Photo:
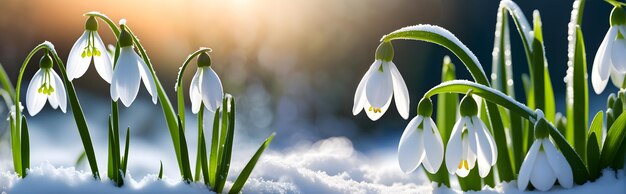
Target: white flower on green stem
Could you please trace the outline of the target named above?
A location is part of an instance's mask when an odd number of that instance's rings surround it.
[[[45,55],[40,62],[40,69],[35,73],[28,86],[26,94],[26,106],[30,115],[33,116],[40,112],[47,100],[51,106],[51,107],[55,109],[59,107],[65,114],[66,110],[67,102],[66,94],[63,82],[56,72],[52,68],[53,63],[49,55]]]
[[[122,103],[127,107],[129,107],[135,99],[138,93],[140,85],[140,80],[142,81],[148,92],[152,97],[152,102],[156,104],[158,96],[156,86],[151,73],[144,61],[134,50],[132,40],[129,33],[125,30],[121,31],[119,39],[120,49],[120,54],[115,66],[112,77],[110,90],[111,94],[111,98],[115,101],[121,99]]]
[[[524,191],[527,187],[529,182],[537,189],[543,191],[549,190],[557,180],[562,187],[567,188],[571,188],[573,185],[573,172],[568,162],[561,152],[557,150],[553,143],[551,142],[546,128],[548,123],[543,119],[537,119],[539,120],[535,127],[536,138],[529,150],[521,166],[518,177],[518,189]],[[546,127],[537,127],[542,124]]]
[[[196,72],[192,79],[190,87],[189,94],[192,106],[192,111],[195,115],[200,109],[202,103],[205,107],[212,112],[214,112],[219,108],[222,103],[223,97],[224,96],[223,89],[220,78],[216,73],[211,67],[211,59],[207,53],[202,53],[198,58],[198,67]]]
[[[365,109],[368,117],[374,121],[378,120],[387,110],[391,103],[391,99],[395,94],[395,103],[399,113],[404,119],[408,119],[409,113],[409,96],[407,87],[400,73],[395,65],[392,61],[393,55],[393,48],[390,42],[384,42],[379,45],[376,54],[376,59],[362,78],[357,88],[355,95],[353,109],[353,114],[356,115]]]
[[[400,140],[398,148],[398,161],[401,169],[406,173],[410,173],[419,167],[420,164],[423,164],[425,169],[429,172],[434,174],[438,171],[443,160],[444,153],[443,142],[438,129],[431,117],[432,111],[432,102],[428,99],[423,99],[418,106],[418,115],[411,120],[405,129]]]
[[[599,94],[604,90],[608,82],[609,77],[610,77],[614,85],[619,88],[623,88],[623,83],[626,72],[626,52],[626,15],[622,7],[615,7],[612,12],[610,18],[611,27],[609,29],[597,51],[594,60],[592,70],[592,83],[594,91]]]
[[[69,54],[67,64],[67,76],[70,81],[80,77],[85,74],[93,58],[95,68],[101,77],[108,83],[110,83],[112,78],[112,71],[113,71],[111,58],[108,53],[104,44],[97,31],[98,27],[98,23],[94,17],[89,17],[85,25],[85,30],[81,37],[74,44]]]
[[[462,99],[460,107],[461,118],[455,124],[446,148],[445,158],[448,171],[452,174],[456,173],[459,177],[466,177],[471,169],[477,165],[480,177],[486,177],[489,173],[492,166],[495,165],[497,158],[497,149],[493,138],[483,122],[477,115],[478,109],[476,103],[469,93]]]

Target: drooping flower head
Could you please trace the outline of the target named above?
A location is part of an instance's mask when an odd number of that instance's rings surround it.
[[[66,94],[63,82],[56,72],[53,69],[53,62],[51,57],[46,53],[40,60],[40,69],[35,74],[31,80],[27,89],[26,98],[26,106],[30,115],[33,116],[40,112],[47,100],[54,109],[59,107],[64,114],[66,111],[67,101]]]
[[[400,73],[392,61],[394,53],[392,44],[386,40],[378,46],[376,53],[376,58],[374,62],[370,67],[361,80],[357,88],[355,95],[353,109],[353,114],[356,115],[365,109],[367,116],[374,121],[378,120],[386,111],[391,103],[391,99],[395,94],[395,104],[400,114],[404,119],[408,119],[409,111],[409,96],[407,87]]]
[[[98,21],[91,15],[86,22],[84,32],[74,44],[69,54],[67,64],[67,76],[70,81],[74,79],[79,78],[84,75],[93,59],[95,68],[99,74],[107,83],[111,83],[113,69],[111,59],[107,50],[97,31],[98,29]]]
[[[189,92],[191,102],[192,106],[192,112],[195,114],[200,110],[201,104],[204,104],[207,109],[213,112],[219,108],[222,103],[223,98],[224,94],[223,89],[220,78],[216,73],[211,67],[211,58],[206,52],[201,54],[198,58],[197,63],[198,67],[196,72],[192,79]]]
[[[626,73],[626,54],[626,13],[621,6],[615,6],[611,13],[610,20],[610,27],[595,55],[592,71],[592,84],[595,92],[599,94],[604,90],[608,81],[609,77],[615,86],[619,88],[624,88],[624,77]]]
[[[125,29],[124,25],[122,25],[118,43],[120,46],[120,55],[115,65],[112,77],[110,90],[111,94],[111,98],[115,101],[121,99],[122,103],[127,107],[129,107],[135,99],[138,93],[141,80],[152,98],[153,103],[156,104],[158,96],[156,86],[154,82],[153,76],[143,60],[134,50],[132,37]]]
[[[461,117],[455,124],[446,148],[445,158],[448,171],[452,174],[456,173],[459,177],[464,177],[468,175],[470,170],[474,168],[477,164],[479,171],[479,175],[484,178],[488,175],[491,168],[496,163],[497,157],[497,149],[493,138],[483,122],[477,115],[478,111],[478,107],[470,91],[461,101],[459,109]]]
[[[398,161],[401,169],[406,173],[410,173],[419,167],[420,164],[423,164],[426,170],[431,173],[436,173],[439,169],[443,160],[444,152],[443,142],[438,129],[431,117],[432,113],[432,103],[430,99],[425,98],[420,101],[418,108],[418,115],[411,120],[405,129],[400,140],[398,148]]]
[[[518,182],[518,189],[524,191],[527,187],[529,182],[537,189],[543,191],[547,191],[554,185],[557,180],[562,187],[567,188],[571,188],[573,185],[573,172],[568,162],[561,152],[557,149],[549,138],[548,123],[541,115],[535,125],[535,140],[528,152],[521,166],[517,182]],[[542,115],[538,109],[537,113]]]

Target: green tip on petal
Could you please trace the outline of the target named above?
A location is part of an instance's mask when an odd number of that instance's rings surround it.
[[[417,109],[418,107],[418,115],[421,115],[425,117],[431,117],[433,108],[432,101],[428,98],[423,98],[419,103]]]
[[[378,47],[376,51],[375,59],[378,60],[382,60],[388,62],[393,60],[394,55],[394,51],[393,46],[390,42],[391,41],[383,41]]]
[[[204,52],[200,54],[197,61],[197,66],[200,67],[210,67],[211,65],[211,59],[207,52]]]
[[[40,60],[40,68],[52,68],[53,64],[52,58],[47,54],[45,54]]]
[[[626,14],[624,11],[623,7],[619,6],[615,6],[611,12],[610,17],[610,24],[611,26],[622,25],[626,24]]]
[[[535,127],[535,138],[538,139],[542,139],[547,137],[549,133],[548,129],[549,125],[547,120],[544,118],[540,118],[535,124],[534,129]]]
[[[460,105],[460,112],[461,116],[473,116],[477,115],[478,112],[478,108],[476,103],[472,96],[472,91],[469,91],[463,99],[461,100]]]
[[[86,22],[85,25],[85,29],[91,31],[97,31],[98,29],[98,23],[95,17],[94,16],[90,16]]]
[[[122,29],[119,36],[119,43],[120,47],[125,47],[134,45],[133,44],[132,37],[126,29],[122,28]]]

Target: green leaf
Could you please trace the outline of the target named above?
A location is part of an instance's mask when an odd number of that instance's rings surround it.
[[[160,166],[158,175],[158,179],[161,180],[163,176],[163,165],[161,160],[160,162]]]
[[[217,181],[217,168],[218,162],[219,140],[219,127],[220,115],[224,113],[223,108],[224,110],[224,107],[220,107],[222,108],[216,110],[215,115],[213,121],[212,137],[210,154],[209,167],[209,184],[210,188],[215,188],[215,185]]]
[[[191,172],[189,163],[189,159],[187,145],[185,136],[184,131],[180,126],[180,118],[178,118],[179,124],[178,123],[179,129],[179,138],[180,145],[181,159],[183,171],[181,175],[184,181],[188,183],[192,181],[193,179]]]
[[[16,122],[13,116],[10,116],[11,134],[11,145],[13,160],[14,168],[19,177],[23,177],[22,165],[21,146],[21,140],[20,130],[17,129]]]
[[[568,90],[572,90],[572,92],[566,92],[566,99],[568,123],[567,138],[575,147],[578,153],[585,153],[586,126],[588,126],[588,113],[589,111],[587,73],[586,57],[582,32],[580,26],[576,26],[574,34],[575,38],[570,39],[570,46],[575,46],[574,48],[570,48],[570,55],[574,55],[569,59],[569,63],[573,65],[573,70],[571,80],[567,80]],[[601,133],[595,133],[601,138]]]
[[[196,166],[195,170],[194,181],[199,181],[200,179],[200,174],[202,171],[202,161],[203,159],[202,154],[203,150],[202,145],[204,141],[203,124],[204,107],[202,103],[201,102],[199,113],[198,111],[197,119],[198,141],[198,145],[196,157]],[[206,152],[206,148],[205,147],[204,152]],[[205,176],[205,179],[209,178]]]
[[[596,141],[594,142],[599,143],[597,146],[600,147],[602,142],[602,137],[603,131],[602,133],[603,127],[603,113],[602,111],[598,111],[594,117],[590,126],[589,131],[589,135],[590,137],[591,133],[595,133]]]
[[[86,157],[86,155],[84,151],[82,151],[77,158],[75,162],[75,165],[74,166],[78,167],[79,165],[85,161]]]
[[[207,154],[206,143],[203,130],[201,130],[200,137],[201,137],[200,140],[199,145],[200,143],[200,152],[199,152],[201,160],[200,159],[201,165],[201,169],[204,180],[204,184],[208,186],[210,186],[209,183],[210,182],[209,177],[209,171]]]
[[[3,65],[0,64],[0,84],[2,85],[3,89],[9,93],[11,100],[10,104],[12,105],[16,100],[15,99],[15,89],[13,85],[10,80],[10,78],[6,72],[3,66]]]
[[[587,165],[589,173],[590,179],[592,181],[596,179],[600,176],[601,172],[600,165],[600,149],[597,140],[598,139],[595,131],[592,131],[589,135],[587,147]]]
[[[123,155],[121,170],[124,176],[126,175],[127,166],[128,162],[129,145],[130,135],[130,126],[129,128],[128,126],[125,140],[124,157]]]
[[[21,144],[22,168],[22,174],[23,172],[22,178],[27,176],[27,169],[29,169],[30,163],[30,158],[29,135],[28,126],[26,121],[26,117],[22,115],[22,123]]]
[[[89,132],[88,126],[74,88],[73,84],[67,77],[66,71],[62,61],[54,50],[54,48],[47,48],[52,51],[51,53],[56,63],[60,67],[58,68],[61,74],[67,94],[68,99],[73,113],[78,131],[86,153],[93,176],[98,179],[100,175],[98,170],[95,152],[92,143]],[[16,93],[17,96],[17,90]]]
[[[618,160],[619,153],[618,152],[621,146],[626,135],[626,114],[621,114],[615,121],[608,131],[607,135],[605,139],[604,144],[602,147],[600,167],[602,169],[612,166],[615,160]]]
[[[240,192],[250,175],[256,165],[256,164],[264,151],[269,145],[273,139],[276,133],[272,133],[272,135],[266,139],[262,145],[258,148],[256,152],[250,160],[246,165],[233,184],[229,192],[231,194],[235,194]]]
[[[228,118],[228,126],[227,135],[225,138],[226,140],[222,147],[223,149],[222,158],[220,166],[219,177],[222,177],[217,180],[221,180],[217,183],[216,192],[221,193],[224,187],[230,166],[231,158],[232,154],[232,150],[234,135],[235,107],[234,98],[227,94],[225,99],[229,103],[226,107]]]

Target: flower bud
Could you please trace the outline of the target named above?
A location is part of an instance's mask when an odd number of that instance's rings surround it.
[[[375,59],[377,60],[381,60],[389,62],[390,60],[391,62],[394,56],[394,52],[393,45],[388,41],[383,41],[378,47],[376,51]]]
[[[52,68],[53,64],[52,58],[47,54],[45,54],[40,60],[40,68],[46,68],[44,69]]]
[[[427,117],[431,117],[433,108],[432,101],[428,98],[423,98],[419,103],[417,109],[418,107],[418,115],[421,115]]]
[[[460,105],[460,115],[463,116],[473,116],[477,115],[478,111],[478,108],[476,103],[472,96],[471,91],[461,100]]]
[[[90,16],[86,22],[85,25],[85,29],[91,31],[97,31],[98,29],[98,23],[95,17],[91,16]]]
[[[208,53],[204,52],[200,54],[197,60],[197,66],[200,67],[210,67],[211,65],[211,59]]]

